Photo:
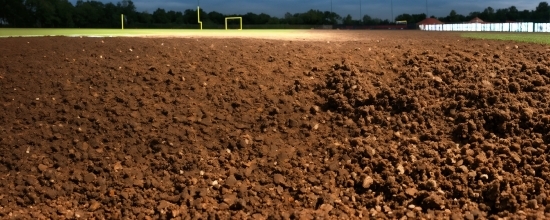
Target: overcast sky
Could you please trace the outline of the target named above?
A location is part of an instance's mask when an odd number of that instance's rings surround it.
[[[198,3],[206,12],[217,11],[223,14],[244,14],[248,12],[261,13],[266,13],[272,16],[283,17],[286,12],[294,13],[305,12],[310,9],[317,9],[323,11],[331,11],[331,0],[197,0],[132,0],[136,6],[138,11],[146,11],[151,13],[158,8],[162,8],[167,10],[182,11],[187,9],[196,8]],[[428,6],[428,14],[438,17],[445,16],[453,9],[460,14],[466,15],[470,12],[475,11],[482,11],[489,6],[493,7],[494,9],[507,8],[511,6],[515,6],[520,10],[534,10],[539,3],[544,0],[463,0],[454,1],[450,0],[427,0]],[[375,18],[390,19],[392,14],[391,0],[332,0],[332,10],[343,17],[349,14],[356,20],[360,15],[367,14]],[[426,0],[393,0],[393,13],[394,17],[402,13],[417,14],[426,13]],[[122,0],[98,0],[104,2],[111,2],[115,3]],[[77,0],[70,0],[74,4]]]

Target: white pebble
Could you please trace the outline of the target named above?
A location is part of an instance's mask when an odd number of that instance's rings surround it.
[[[400,174],[401,175],[405,173],[405,171],[404,167],[400,164],[399,164],[396,169],[397,169],[399,175]]]
[[[367,189],[374,183],[374,179],[372,177],[368,176],[366,176],[363,181],[362,186],[363,188]]]
[[[319,124],[317,123],[313,126],[313,130],[317,130],[319,128]]]
[[[432,180],[428,180],[428,186],[432,189],[436,189],[438,186],[437,182],[435,180],[431,179]]]

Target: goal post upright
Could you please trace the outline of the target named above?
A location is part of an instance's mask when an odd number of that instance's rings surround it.
[[[121,29],[124,29],[124,14],[121,14]]]
[[[242,30],[242,17],[226,17],[225,20],[225,29],[228,30],[228,20],[233,19],[239,19],[240,27],[238,30]]]
[[[197,13],[198,19],[198,23],[200,26],[200,30],[202,30],[202,22],[200,20],[200,6],[197,6]]]

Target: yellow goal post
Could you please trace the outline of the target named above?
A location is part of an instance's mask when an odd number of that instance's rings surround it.
[[[200,20],[200,8],[201,7],[197,6],[197,11],[198,23],[200,26],[200,30],[202,30],[202,22]]]
[[[233,19],[239,19],[240,23],[240,28],[237,30],[242,30],[242,17],[226,17],[225,20],[225,29],[228,30],[228,20]]]

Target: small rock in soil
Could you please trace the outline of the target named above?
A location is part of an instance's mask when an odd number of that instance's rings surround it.
[[[416,188],[408,188],[405,190],[405,194],[411,197],[415,197],[418,191]]]
[[[43,164],[39,164],[38,166],[38,170],[40,170],[42,172],[46,171],[48,168],[49,167]]]
[[[234,175],[229,175],[229,177],[225,180],[225,184],[228,188],[232,188],[236,185],[237,181],[237,180]]]
[[[96,178],[95,174],[91,173],[88,173],[84,175],[84,179],[83,177],[84,182],[88,183],[92,183],[95,179]]]
[[[367,176],[363,179],[362,186],[362,187],[366,189],[370,188],[370,187],[374,182],[373,178],[371,176]]]
[[[49,188],[47,189],[46,189],[44,194],[45,194],[47,198],[52,199],[56,199],[58,194],[56,190]]]
[[[397,169],[399,175],[401,175],[405,173],[405,169],[404,169],[403,165],[399,164],[396,169]]]
[[[97,201],[96,200],[92,200],[89,207],[89,210],[93,212],[94,211],[96,211],[99,207],[100,209],[101,204]]]
[[[275,184],[281,185],[285,185],[285,179],[283,175],[279,174],[275,174],[273,177],[273,180]]]
[[[320,112],[320,107],[316,105],[315,105],[311,107],[310,111],[312,114],[316,114]]]

